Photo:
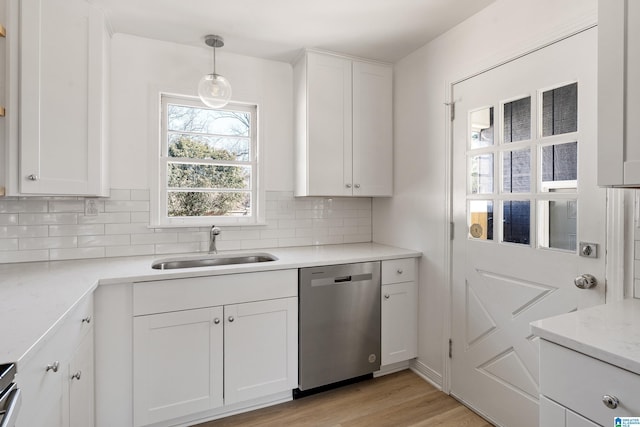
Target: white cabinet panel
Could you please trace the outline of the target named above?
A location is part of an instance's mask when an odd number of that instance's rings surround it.
[[[9,141],[19,144],[19,169],[10,164],[16,183],[14,190],[23,194],[107,195],[105,137],[106,79],[108,36],[102,11],[83,0],[21,0],[19,25],[20,43],[19,114],[18,129],[19,142]]]
[[[296,110],[296,196],[391,196],[392,190],[392,69],[389,65],[358,60],[338,55],[311,51],[307,51],[294,67]]]
[[[224,308],[225,318],[224,339],[225,349],[225,392],[224,400],[226,405],[297,388],[297,297],[232,305]]]
[[[208,308],[134,317],[133,322],[134,353],[133,358],[134,425],[139,426],[174,418],[214,408],[223,405],[223,338],[222,307]]]
[[[406,282],[382,286],[382,315],[381,343],[382,347],[381,364],[385,365],[408,360],[417,356],[417,287],[415,282]]]

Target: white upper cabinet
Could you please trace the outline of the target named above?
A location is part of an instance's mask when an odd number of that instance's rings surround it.
[[[7,134],[17,166],[10,164],[9,193],[16,195],[82,195],[95,196],[108,195],[106,151],[106,101],[109,37],[102,12],[84,0],[19,0],[19,69],[12,82],[19,89],[13,94],[19,97],[16,127]]]
[[[296,196],[392,196],[392,138],[392,69],[390,65],[358,60],[333,54],[308,51],[294,65],[296,128]]]
[[[598,185],[605,186],[635,187],[640,186],[640,130],[634,123],[640,115],[640,83],[636,76],[640,75],[640,2],[624,0],[599,1],[598,44]]]

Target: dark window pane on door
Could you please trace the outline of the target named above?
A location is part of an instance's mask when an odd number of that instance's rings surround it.
[[[543,93],[542,106],[542,136],[549,136],[573,132],[577,131],[577,105],[578,87],[577,82],[569,85],[551,90]]]
[[[503,127],[504,133],[504,142],[506,143],[526,140],[531,139],[531,97],[527,97],[519,100],[514,101],[504,104],[504,123]]]
[[[503,201],[503,242],[523,244],[530,244],[530,201]]]
[[[516,150],[503,152],[503,192],[510,193],[517,193],[530,192],[531,170],[531,156],[529,148],[528,149]]]
[[[542,147],[542,182],[576,180],[577,178],[577,142],[559,144]]]

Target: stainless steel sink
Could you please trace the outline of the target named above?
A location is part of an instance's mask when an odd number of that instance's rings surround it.
[[[218,266],[240,264],[257,263],[275,261],[279,259],[275,256],[268,253],[253,253],[249,254],[227,255],[206,255],[194,257],[170,258],[157,260],[152,263],[152,268],[161,270]]]

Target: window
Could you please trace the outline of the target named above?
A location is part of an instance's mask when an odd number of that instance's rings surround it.
[[[196,99],[174,97],[162,95],[162,116],[161,149],[159,159],[159,225],[252,224],[258,223],[258,188],[258,174],[256,125],[257,106],[229,103],[224,109],[210,109]]]

